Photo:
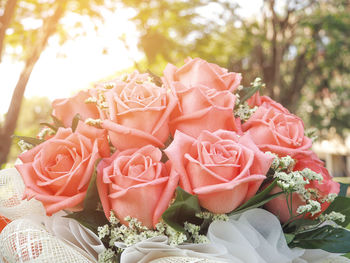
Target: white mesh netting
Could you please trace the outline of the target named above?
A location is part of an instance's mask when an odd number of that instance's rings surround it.
[[[30,201],[22,200],[22,197],[25,187],[21,177],[15,168],[5,169],[0,171],[0,215],[4,216],[13,221],[4,228],[0,235],[0,253],[4,262],[16,263],[19,262],[48,262],[52,263],[57,262],[97,262],[97,256],[104,248],[102,242],[89,230],[82,226],[74,220],[61,217],[64,213],[50,217],[46,216],[45,210],[43,206],[39,201],[32,199]]]
[[[11,220],[22,218],[27,216],[29,217],[33,215],[45,215],[45,210],[42,204],[38,201],[34,199],[28,200],[22,200],[22,198],[25,187],[22,179],[15,168],[10,168],[8,169],[1,170],[0,175],[0,215],[4,216]]]
[[[0,254],[4,262],[9,262],[13,263],[17,262],[46,263],[91,263],[92,261],[88,259],[71,246],[68,245],[62,241],[48,233],[44,228],[26,219],[18,219],[5,227],[0,237]]]

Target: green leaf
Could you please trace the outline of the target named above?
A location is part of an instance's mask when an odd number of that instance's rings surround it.
[[[96,183],[97,171],[97,167],[102,158],[100,158],[95,161],[95,162],[93,175],[92,175],[87,191],[84,201],[84,210],[88,211],[91,210],[96,210],[98,206],[99,201],[100,201]]]
[[[244,95],[241,97],[240,102],[241,103],[245,102],[247,100],[255,94],[260,88],[259,86],[252,86],[254,87],[249,87],[245,89],[242,90],[245,91]]]
[[[256,208],[261,206],[283,193],[284,192],[280,192],[270,195],[270,193],[277,183],[277,179],[275,179],[271,184],[262,191],[254,196],[242,205],[234,210],[230,213],[227,215],[232,215],[234,214],[241,213],[250,209]]]
[[[338,228],[328,225],[309,231],[306,231],[302,233],[297,234],[293,240],[290,244],[291,247],[298,247],[308,249],[321,249],[333,253],[345,253],[350,252],[350,231],[343,228]]]
[[[97,210],[98,205],[99,201],[100,201],[96,184],[97,171],[97,167],[99,163],[102,159],[101,158],[97,160],[96,159],[94,167],[94,171],[89,184],[86,195],[84,200],[83,211],[75,212],[68,215],[66,217],[75,219],[81,224],[88,228],[97,233],[97,227],[109,223],[103,211]]]
[[[160,87],[164,84],[163,83],[160,77],[154,73],[150,70],[148,68],[147,73],[152,77],[155,84]]]
[[[46,126],[50,128],[54,131],[57,132],[58,129],[59,128],[51,124],[47,123],[43,122],[45,123],[40,123],[40,125]]]
[[[344,222],[339,222],[337,221],[338,224],[344,227],[348,225],[350,222],[350,198],[342,196],[339,196],[335,198],[335,199],[329,206],[325,211],[324,214],[327,214],[333,212],[338,212],[342,214],[346,217]]]
[[[342,196],[346,197],[348,186],[349,188],[349,184],[339,183],[340,185],[340,191],[338,195],[338,196]]]
[[[13,138],[16,138],[30,144],[34,146],[38,145],[44,142],[45,140],[40,139],[31,137],[23,136],[13,135]]]
[[[290,234],[284,233],[284,234],[287,244],[290,244],[293,240],[295,237],[295,235],[294,234]]]
[[[84,210],[79,212],[74,212],[65,216],[65,217],[74,219],[78,221],[79,223],[93,231],[93,232],[97,234],[97,230],[98,226],[102,226],[109,223],[103,211],[91,210]]]
[[[77,113],[74,117],[72,121],[72,125],[71,125],[73,133],[74,132],[75,132],[76,129],[78,125],[79,121],[80,119],[81,121],[81,117],[79,113]]]
[[[192,195],[188,193],[178,186],[176,189],[176,196],[175,200],[165,212],[163,213],[162,218],[164,221],[166,223],[177,231],[181,232],[185,232],[184,227],[184,222],[198,222],[200,219],[195,216],[196,213],[201,212],[201,209],[198,200],[197,196]]]
[[[64,127],[64,125],[61,120],[58,119],[58,118],[51,114],[51,116],[54,122],[56,127],[59,128],[60,127]]]
[[[302,218],[298,218],[296,219],[295,219],[289,223],[284,227],[284,231],[288,233],[296,232],[301,229],[305,227],[306,227],[314,225],[319,224],[319,220],[314,220]]]

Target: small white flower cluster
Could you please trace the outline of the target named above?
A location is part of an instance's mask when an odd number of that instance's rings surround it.
[[[195,213],[197,214],[195,216],[202,219],[208,219],[212,221],[227,221],[229,220],[229,216],[228,218],[227,214],[218,214],[212,213],[208,211],[206,211],[204,212]]]
[[[252,108],[251,109],[247,102],[242,103],[244,104],[240,104],[237,106],[239,107],[234,110],[235,117],[239,117],[242,121],[247,121],[255,112],[258,108],[257,106],[256,106]]]
[[[40,139],[46,139],[44,138],[48,135],[50,136],[55,134],[55,133],[51,128],[45,127],[47,128],[44,128],[39,132],[38,137]]]
[[[300,172],[304,178],[308,179],[309,180],[316,180],[320,182],[323,180],[323,176],[322,175],[315,172],[308,168],[306,168],[304,169]]]
[[[332,203],[338,195],[335,193],[331,193],[329,194],[324,198],[320,201],[322,202],[325,202]]]
[[[345,222],[346,216],[338,212],[332,211],[331,213],[319,216],[321,217],[319,218],[323,221],[330,220],[332,221]]]
[[[104,95],[104,92],[102,91],[100,91],[98,95],[98,98],[94,97],[90,97],[88,98],[84,101],[86,104],[93,103],[97,105],[100,109],[104,109],[108,108],[108,104]],[[105,89],[109,89],[113,87],[108,86],[104,86]]]
[[[19,140],[18,143],[17,143],[20,148],[22,152],[32,149],[34,146],[32,144],[28,143],[23,140]]]
[[[185,222],[184,227],[186,231],[190,234],[192,238],[194,243],[207,243],[209,242],[208,238],[204,235],[201,235],[200,233],[201,227],[197,225],[191,223]]]
[[[305,137],[306,136],[312,140],[312,142],[315,142],[318,138],[317,131],[318,133],[317,129],[313,128],[312,128],[305,130],[304,135],[305,133]]]
[[[162,223],[160,223],[156,225],[156,229],[159,231],[159,235],[166,234],[164,235],[168,236],[168,241],[171,246],[175,246],[184,243],[186,240],[187,242],[187,237],[185,233],[179,232],[175,230],[166,224]],[[164,228],[164,232],[160,232],[160,230],[163,230]]]
[[[91,126],[94,126],[100,128],[101,126],[102,120],[100,119],[87,118],[85,121],[85,123]]]
[[[276,178],[278,178],[277,185],[285,192],[289,193],[293,192],[302,193],[304,192],[305,188],[304,186],[309,183],[309,181],[304,179],[303,175],[298,171],[294,171],[289,173],[283,172],[276,172],[274,176]]]
[[[98,262],[101,263],[114,263],[115,261],[116,256],[115,252],[111,249],[107,249],[105,250],[101,253],[98,256]]]
[[[175,230],[167,224],[161,222],[156,225],[156,229],[154,230],[149,229],[141,224],[136,218],[132,218],[129,216],[125,218],[129,226],[120,224],[118,219],[117,219],[112,211],[109,220],[110,224],[98,227],[98,235],[100,239],[107,239],[109,244],[110,249],[100,256],[99,257],[99,262],[107,263],[109,259],[114,258],[124,250],[116,246],[116,243],[123,243],[126,247],[131,246],[137,243],[153,237],[164,235],[168,237],[169,244],[175,246],[184,243],[187,239],[187,234]],[[206,237],[199,234],[200,227],[192,224],[187,224],[188,232],[193,238],[195,243],[202,243],[207,241]],[[110,253],[114,253],[112,257]]]
[[[252,87],[266,88],[264,87],[266,86],[265,83],[263,83],[261,78],[259,77],[257,77],[251,84]]]
[[[307,204],[305,205],[300,206],[297,208],[297,212],[298,214],[309,213],[307,212],[311,213],[312,216],[320,212],[321,212],[321,204],[317,201],[309,199],[308,201],[307,199]]]
[[[317,173],[310,169],[306,168],[300,171],[292,171],[295,165],[295,160],[289,156],[287,156],[280,158],[277,155],[270,152],[266,152],[275,156],[275,157],[271,167],[275,172],[274,177],[278,179],[277,184],[287,195],[291,194],[296,193],[304,200],[306,204],[298,207],[296,212],[299,214],[310,213],[314,215],[321,212],[321,204],[325,202],[333,202],[337,195],[337,194],[332,193],[328,195],[320,200],[320,194],[318,189],[313,188],[309,187],[305,188],[311,181],[318,181],[318,183],[322,185],[323,177],[321,174]]]
[[[296,162],[295,161],[292,157],[288,156],[289,155],[279,158],[278,155],[271,152],[266,152],[266,153],[274,156],[275,157],[271,166],[271,168],[277,172],[282,171],[291,171],[294,167]]]

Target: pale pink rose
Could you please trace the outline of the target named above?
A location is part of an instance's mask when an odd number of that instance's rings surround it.
[[[193,59],[189,58],[185,60],[185,64],[180,69],[171,64],[167,65],[164,71],[164,78],[166,83],[171,86],[173,82],[180,83],[184,86],[188,88],[195,86],[205,86],[211,89],[215,89],[219,91],[227,90],[232,92],[237,89],[242,79],[241,74],[233,72],[228,72],[228,70],[219,66],[215,64],[209,63],[203,59],[197,58]]]
[[[172,198],[174,197],[175,189],[178,184],[178,176],[174,170],[171,174],[169,168],[165,164],[161,162],[162,152],[157,148],[151,145],[147,145],[139,149],[130,149],[120,152],[116,152],[111,158],[102,160],[98,167],[97,186],[100,198],[106,217],[109,218],[112,209],[120,221],[126,225],[125,217],[130,216],[139,220],[145,226],[152,228],[158,223],[161,216],[168,207]]]
[[[165,151],[171,162],[173,168],[180,176],[180,184],[183,189],[189,193],[197,195],[201,206],[214,213],[226,213],[230,212],[254,196],[259,188],[262,182],[266,177],[265,175],[269,169],[273,159],[271,155],[265,154],[258,149],[251,139],[249,135],[244,135],[240,137],[235,133],[229,131],[219,130],[212,133],[204,130],[197,139],[178,131],[175,134],[174,140]]]
[[[48,215],[50,215],[63,209],[74,210],[80,210],[88,188],[96,160],[102,157],[108,157],[110,154],[106,133],[104,130],[95,128],[87,125],[80,121],[74,133],[70,128],[59,128],[55,136],[30,150],[21,154],[19,157],[23,163],[15,166],[23,178],[26,188],[24,192],[24,198],[30,199],[34,198],[42,202]]]
[[[123,81],[117,80],[110,82],[113,88],[102,91],[105,98],[106,108],[101,114],[103,120],[102,127],[108,130],[111,142],[118,150],[122,150],[132,148],[137,148],[151,144],[158,147],[163,147],[165,142],[169,136],[168,120],[171,113],[177,103],[176,98],[164,87],[159,87],[149,80],[150,76],[147,74],[139,74],[136,72]]]
[[[91,96],[89,91],[81,91],[72,97],[61,99],[57,99],[52,102],[53,113],[52,114],[60,120],[61,120],[65,127],[71,127],[74,116],[79,113],[81,120],[86,120],[87,118],[91,118],[95,119],[99,118],[99,111],[95,103],[86,103],[86,100]]]
[[[298,117],[292,114],[284,113],[272,107],[260,106],[254,114],[249,119],[249,120],[242,125],[242,130],[249,133],[257,146],[264,152],[269,151],[277,154],[280,156],[284,156],[288,155],[292,157],[298,154],[306,152],[311,148],[312,142],[309,138],[304,135],[304,125],[302,120]]]
[[[171,133],[174,134],[176,130],[182,131],[184,133],[193,137],[197,137],[203,130],[207,130],[213,132],[220,129],[240,132],[240,126],[237,125],[233,115],[233,111],[236,97],[229,91],[225,90],[221,91],[203,86],[198,86],[186,87],[179,83],[175,83],[172,87],[173,91],[177,96],[178,100],[178,106],[173,112],[171,116],[171,120],[169,124]]]
[[[322,161],[320,161],[314,153],[310,151],[309,154],[303,154],[295,157],[297,161],[293,171],[300,171],[306,168],[308,168],[317,173],[321,174],[324,177],[321,183],[315,180],[311,180],[310,183],[305,186],[306,190],[310,188],[315,190],[318,194],[318,198],[313,198],[321,203],[321,211],[313,216],[309,212],[303,217],[308,218],[314,218],[318,216],[327,209],[330,204],[329,202],[322,202],[322,199],[326,198],[328,194],[334,193],[338,194],[340,190],[340,186],[338,182],[333,181],[328,171],[324,166]],[[307,204],[306,203],[302,196],[296,193],[293,193],[292,202],[292,215],[290,214],[286,200],[286,196],[283,194],[272,200],[265,205],[265,208],[279,217],[280,221],[283,223],[287,222],[291,216],[298,216],[296,211],[299,206]],[[282,190],[278,187],[275,187],[271,193],[276,193]]]
[[[256,92],[252,97],[247,100],[248,105],[252,107],[257,106],[263,106],[267,108],[273,108],[284,113],[290,113],[288,110],[279,103],[267,96],[260,96],[259,92]]]

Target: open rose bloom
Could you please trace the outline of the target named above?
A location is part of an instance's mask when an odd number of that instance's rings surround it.
[[[301,250],[291,251],[284,237],[284,233],[294,237],[289,243],[290,247],[310,248],[300,236],[300,230],[314,230],[303,226],[295,232],[289,232],[293,221],[299,219],[315,220],[317,229],[327,220],[347,222],[343,217],[339,204],[330,204],[347,198],[334,199],[340,190],[339,184],[334,181],[324,165],[312,151],[312,140],[305,135],[303,121],[283,106],[269,97],[255,93],[245,102],[241,101],[249,89],[254,92],[254,87],[240,88],[241,75],[201,59],[186,59],[184,66],[167,65],[162,76],[158,78],[152,74],[135,72],[106,82],[96,84],[94,88],[79,92],[70,98],[57,99],[53,103],[53,123],[47,125],[50,132],[31,140],[33,145],[18,157],[22,162],[16,168],[24,182],[23,198],[39,200],[46,210],[46,215],[60,218],[63,213],[83,224],[78,232],[77,224],[69,223],[69,227],[51,223],[50,233],[63,233],[60,237],[69,243],[78,244],[89,256],[101,254],[100,260],[120,257],[123,262],[152,262],[158,252],[184,256],[188,255],[210,259],[219,257],[219,262],[291,262],[305,252]],[[284,244],[275,245],[266,231],[277,226],[276,238]],[[269,228],[259,222],[254,222],[255,214],[260,218],[270,218],[274,226]],[[316,245],[311,248],[320,248],[332,252],[342,253],[347,251]],[[267,258],[263,256],[263,247],[272,251]],[[169,245],[180,245],[185,242],[194,244],[174,248]],[[197,244],[208,240],[212,242],[203,246]],[[226,222],[213,222],[218,219],[230,219]],[[225,246],[211,247],[218,242]],[[67,218],[54,222],[68,222]],[[263,229],[257,235],[256,228]],[[285,252],[277,252],[282,246]],[[91,244],[83,241],[85,236]],[[14,262],[11,257],[5,262]],[[0,256],[2,251],[0,234]],[[73,240],[76,235],[80,241]],[[288,261],[285,254],[290,256]]]
[[[108,157],[110,153],[105,131],[88,126],[80,121],[77,128],[74,133],[70,128],[60,128],[55,136],[36,147],[26,152],[22,153],[19,157],[23,163],[15,166],[21,175],[26,186],[24,197],[29,198],[34,198],[42,202],[46,209],[47,214],[51,215],[63,209],[76,210],[81,210],[82,206],[92,174],[94,170],[95,163],[99,158]]]
[[[181,184],[185,190],[198,196],[201,206],[214,213],[229,213],[254,195],[259,188],[273,160],[272,156],[262,153],[256,146],[251,139],[249,135],[238,137],[236,133],[220,130],[213,133],[204,130],[197,139],[191,137],[180,132],[177,132],[172,143],[165,151],[173,165],[173,167],[180,176]]]

